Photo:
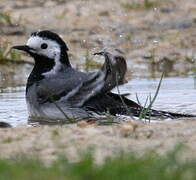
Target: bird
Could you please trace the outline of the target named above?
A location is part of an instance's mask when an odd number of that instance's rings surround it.
[[[114,88],[126,83],[125,76],[127,69],[126,61],[121,51],[115,50],[111,52],[104,50],[94,54],[100,56],[104,56],[105,60],[104,63],[100,69],[94,72],[84,72],[74,69],[71,64],[69,58],[67,45],[59,35],[49,30],[41,30],[39,31],[33,32],[25,45],[14,46],[11,48],[23,51],[30,55],[34,60],[34,66],[28,78],[26,86],[26,101],[29,114],[29,118],[40,119],[62,120],[65,119],[83,119],[107,113],[115,116],[118,115],[127,115],[139,117],[141,112],[145,108],[137,103],[127,98],[126,95],[116,94],[110,91]],[[172,118],[187,117],[192,117],[192,115],[188,115],[162,111],[155,110],[151,109],[147,114],[149,116]]]

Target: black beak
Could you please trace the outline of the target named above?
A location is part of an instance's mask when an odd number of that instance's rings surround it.
[[[27,52],[31,52],[29,51],[34,49],[29,47],[30,46],[24,45],[20,45],[22,46],[13,46],[12,49],[14,49],[21,50]]]

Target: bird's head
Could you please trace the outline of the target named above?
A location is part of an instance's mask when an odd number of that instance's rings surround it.
[[[33,32],[27,42],[26,45],[17,46],[13,46],[12,48],[24,51],[28,53],[30,55],[36,60],[36,58],[39,59],[43,58],[46,59],[51,59],[56,61],[57,57],[62,63],[68,63],[70,62],[66,62],[67,55],[65,58],[64,56],[68,54],[67,53],[68,49],[67,46],[60,36],[59,37],[56,33],[46,30],[44,30],[42,31]]]

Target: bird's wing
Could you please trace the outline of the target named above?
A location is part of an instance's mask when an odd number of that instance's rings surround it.
[[[114,87],[124,83],[124,79],[127,67],[126,64],[124,57],[120,55],[112,54],[108,52],[99,52],[101,53],[96,53],[96,55],[102,55],[105,57],[105,61],[103,66],[102,67],[98,72],[89,74],[87,79],[81,83],[66,95],[63,99],[76,106],[83,106],[87,101],[96,96],[100,94],[103,94],[109,91],[114,88]]]
[[[124,83],[124,77],[127,69],[125,60],[123,56],[117,54],[113,54],[108,52],[100,52],[95,55],[102,55],[105,57],[105,61],[102,67],[99,71],[95,72],[87,73],[80,72],[73,69],[68,70],[66,73],[58,74],[55,76],[44,79],[37,83],[36,91],[37,95],[38,102],[42,104],[42,103],[59,101],[63,101],[69,103],[73,106],[81,106],[91,98],[96,96],[96,95],[104,93],[109,91],[116,86]]]
[[[105,62],[100,71],[102,71],[105,75],[105,79],[104,86],[102,90],[104,92],[110,91],[112,89],[117,86],[125,83],[125,75],[127,70],[127,66],[125,58],[120,54],[116,51],[113,53],[105,52],[95,53],[95,55],[103,55],[105,58]]]
[[[82,72],[77,71],[73,69],[71,69],[64,73],[57,74],[56,76],[52,76],[48,78],[46,78],[36,83],[36,90],[37,98],[38,102],[42,104],[48,102],[52,102],[57,101],[64,97],[70,92],[74,89],[86,79],[87,79],[87,74]]]

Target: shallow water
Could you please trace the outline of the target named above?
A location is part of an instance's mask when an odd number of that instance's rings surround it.
[[[153,108],[161,110],[165,110],[167,111],[183,113],[192,114],[196,114],[196,90],[194,87],[194,81],[192,77],[182,78],[178,78],[172,77],[170,78],[165,78],[163,79],[159,93],[155,102],[153,105]],[[131,93],[132,94],[127,97],[137,102],[136,96],[136,92],[142,105],[144,105],[147,97],[150,93],[152,98],[153,97],[155,93],[160,80],[161,79],[133,79],[128,83],[121,88],[120,89],[122,93],[126,93],[131,92]]]
[[[153,108],[163,110],[182,113],[196,114],[196,89],[194,89],[194,85],[193,78],[189,77],[190,78],[167,78],[163,79],[163,80],[159,94],[154,104]],[[26,107],[25,98],[25,87],[19,87],[17,88],[8,88],[4,89],[2,93],[0,93],[0,121],[7,122],[14,126],[22,124],[28,124],[28,115]],[[134,79],[129,81],[126,85],[119,88],[122,93],[132,93],[128,97],[136,101],[136,91],[142,104],[144,104],[147,96],[151,93],[152,97],[155,92],[157,86],[159,82],[159,79]]]
[[[28,113],[27,112],[25,98],[25,88],[23,87],[15,89],[10,89],[8,88],[4,90],[6,92],[0,93],[0,121],[8,122],[9,123],[14,126],[21,124],[27,124]]]

